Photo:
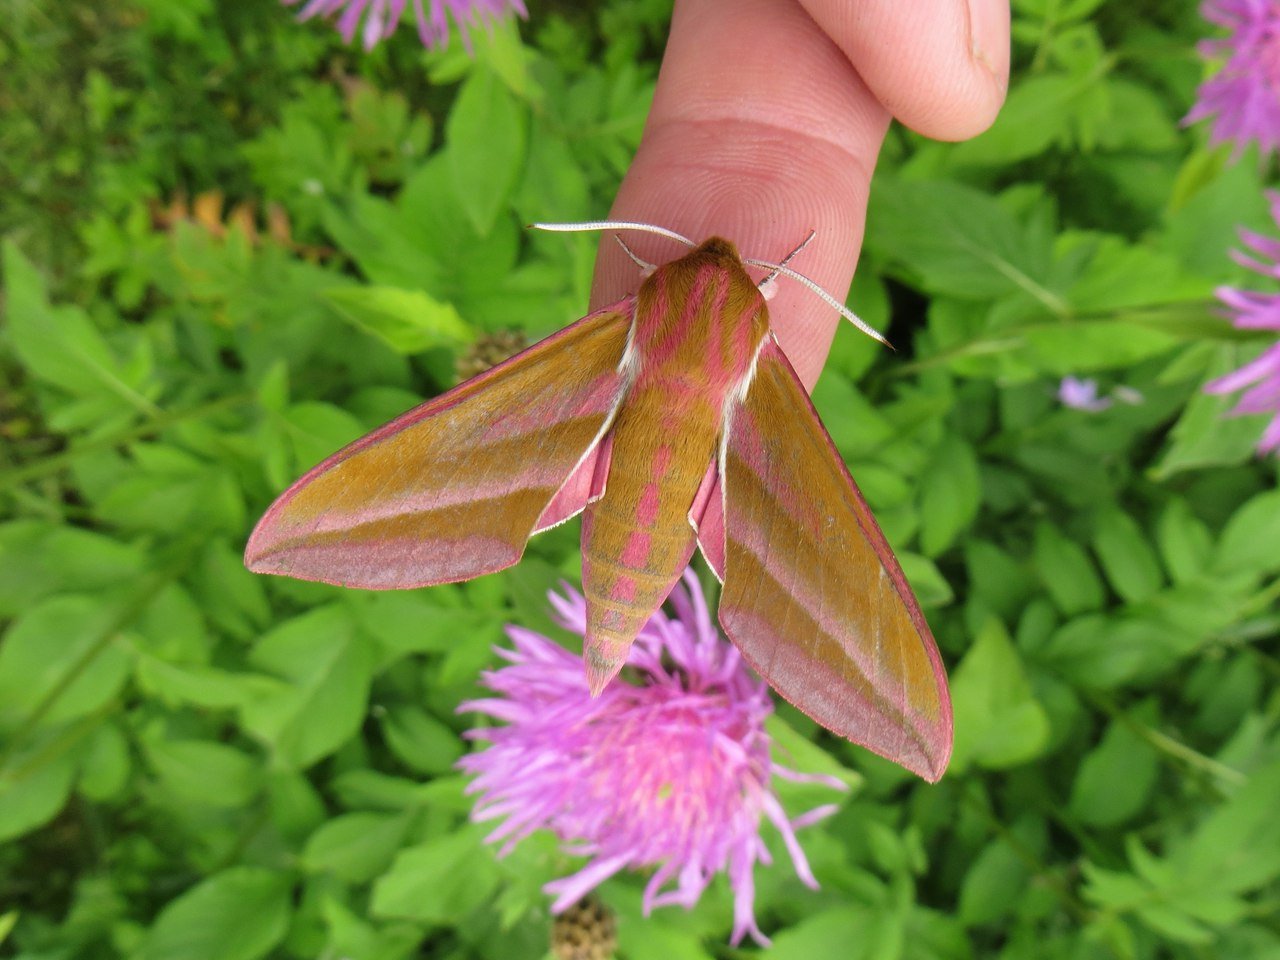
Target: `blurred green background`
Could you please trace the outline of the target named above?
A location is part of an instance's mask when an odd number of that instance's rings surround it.
[[[455,381],[455,366],[484,338],[512,329],[536,339],[585,312],[596,237],[528,236],[523,222],[602,217],[640,137],[669,20],[670,2],[533,3],[530,18],[427,53],[408,25],[369,54],[269,1],[123,0],[90,5],[4,0],[0,12],[0,217],[4,296],[0,355],[0,954],[25,958],[539,958],[548,951],[545,883],[574,866],[543,836],[499,861],[467,818],[457,703],[471,695],[506,622],[550,631],[545,591],[578,570],[575,523],[537,538],[519,567],[463,586],[379,595],[251,576],[239,560],[252,521],[291,479],[339,446]],[[1212,300],[1216,284],[1264,285],[1228,258],[1239,225],[1275,232],[1263,191],[1275,167],[1248,150],[1237,160],[1180,124],[1206,71],[1193,46],[1209,30],[1190,3],[1017,0],[1010,99],[994,129],[968,144],[936,144],[893,129],[875,183],[865,251],[850,303],[896,342],[895,354],[844,328],[814,398],[919,593],[951,671],[957,734],[951,771],[932,788],[784,709],[779,720],[862,780],[834,817],[800,834],[822,888],[807,891],[784,865],[757,871],[757,914],[778,958],[1280,958],[1279,498],[1275,461],[1254,458],[1259,418],[1222,419],[1232,399],[1201,394],[1201,384],[1254,356],[1263,342],[1233,333]],[[637,960],[729,957],[730,896],[718,882],[695,910],[639,915],[640,876],[602,888],[620,919],[620,955]],[[1141,393],[1096,414],[1061,406],[1055,393],[1066,374]]]

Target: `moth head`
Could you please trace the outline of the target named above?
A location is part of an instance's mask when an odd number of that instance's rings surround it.
[[[690,256],[702,253],[731,257],[741,265],[748,265],[770,271],[768,275],[756,284],[765,300],[773,298],[776,277],[784,276],[802,284],[867,335],[888,346],[888,341],[877,331],[863,321],[839,300],[814,281],[790,268],[787,263],[806,247],[815,235],[812,230],[808,237],[779,263],[740,256],[733,242],[714,236],[702,244],[698,244],[673,230],[653,224],[631,221],[589,221],[580,223],[532,223],[530,227],[555,232],[578,232],[612,230],[628,230],[652,233],[676,241],[694,249]],[[647,278],[656,269],[656,265],[648,263],[637,256],[620,238],[616,238],[630,258],[641,267],[642,275]]]

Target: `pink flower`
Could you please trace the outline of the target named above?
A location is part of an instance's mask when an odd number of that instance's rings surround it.
[[[1271,418],[1258,443],[1259,453],[1268,453],[1280,449],[1280,339],[1268,347],[1255,359],[1233,372],[1210,382],[1204,388],[1206,392],[1218,394],[1245,390],[1232,411],[1233,415],[1256,414],[1272,414]],[[1280,294],[1238,289],[1224,286],[1216,291],[1217,297],[1233,313],[1233,325],[1240,330],[1268,330],[1280,333]],[[1280,280],[1280,240],[1242,229],[1240,237],[1252,253],[1233,251],[1233,259],[1262,276]],[[1280,193],[1269,192],[1272,217],[1280,224]]]
[[[1226,60],[1221,69],[1200,86],[1196,103],[1184,119],[1185,124],[1213,117],[1209,139],[1214,143],[1233,142],[1237,154],[1249,140],[1256,140],[1264,152],[1273,150],[1280,142],[1280,4],[1272,0],[1206,0],[1200,9],[1204,18],[1231,31],[1226,38],[1203,41],[1198,48],[1205,58]]]
[[[509,664],[484,675],[484,682],[497,696],[461,704],[459,711],[476,711],[506,722],[506,726],[473,730],[469,735],[491,745],[460,760],[459,767],[476,775],[468,790],[481,795],[472,817],[478,821],[504,820],[486,839],[503,842],[500,856],[537,829],[551,829],[569,853],[590,858],[582,869],[543,888],[556,898],[551,909],[558,914],[621,869],[654,869],[643,894],[644,911],[673,903],[692,908],[716,873],[727,872],[734,895],[733,944],[749,933],[758,943],[767,944],[754,919],[754,865],[771,860],[759,832],[765,817],[779,830],[800,881],[817,887],[794,831],[831,814],[834,804],[789,820],[772,787],[772,777],[844,787],[836,778],[798,774],[773,763],[764,722],[773,709],[767,685],[750,673],[736,649],[716,633],[696,578],[690,572],[670,597],[676,618],[655,613],[637,638],[627,663],[635,681],[615,680],[595,699],[589,694],[580,656],[531,631],[513,626],[507,629],[515,650],[498,652]],[[549,595],[561,624],[581,635],[585,629],[585,600],[566,585],[565,596]]]
[[[298,16],[302,21],[317,16],[336,18],[338,30],[349,44],[359,30],[365,50],[371,50],[380,41],[390,36],[399,25],[407,0],[308,0]],[[447,45],[449,33],[448,14],[459,24],[466,44],[468,29],[478,22],[485,24],[512,11],[524,18],[528,15],[522,0],[426,0],[429,11],[423,7],[423,0],[412,0],[421,41],[428,49]],[[286,5],[294,5],[302,0],[282,0]]]

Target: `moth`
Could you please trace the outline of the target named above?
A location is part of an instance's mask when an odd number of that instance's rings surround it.
[[[780,264],[741,258],[731,242],[715,237],[698,245],[671,231],[643,224],[536,225],[548,229],[645,229],[691,247],[680,259],[647,270],[638,290],[352,443],[305,474],[275,501],[252,532],[244,557],[250,570],[367,589],[409,588],[461,581],[506,568],[519,560],[529,537],[582,513],[582,579],[589,614],[584,657],[589,688],[596,694],[620,671],[639,628],[662,604],[697,547],[723,585],[718,620],[743,657],[779,694],[824,727],[936,782],[951,753],[952,715],[945,675],[937,647],[902,570],[770,328],[765,291],[780,273],[808,285],[861,328],[880,338],[838,302],[786,264],[800,248]],[[747,272],[748,265],[772,271],[759,286]]]

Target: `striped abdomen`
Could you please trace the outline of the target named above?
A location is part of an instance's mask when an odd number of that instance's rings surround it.
[[[769,326],[763,300],[728,242],[711,240],[683,259],[658,269],[639,291],[631,347],[634,379],[611,429],[612,453],[604,497],[586,507],[583,524],[583,584],[589,612],[585,650],[591,687],[597,691],[620,669],[637,632],[664,601],[691,558],[696,539],[688,516],[702,479],[715,458],[723,424],[726,398],[742,386]]]

